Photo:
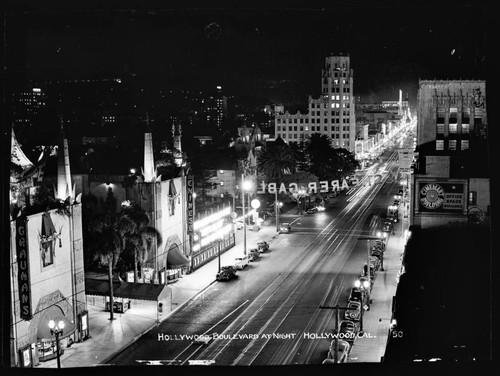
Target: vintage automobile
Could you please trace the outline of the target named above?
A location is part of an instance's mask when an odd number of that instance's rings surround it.
[[[348,320],[355,321],[359,321],[361,316],[361,311],[362,307],[360,302],[352,301],[348,303],[348,308],[345,312],[345,319]]]
[[[327,357],[323,362],[323,364],[330,364],[334,363],[335,358],[334,354],[337,353],[337,359],[338,363],[346,363],[349,354],[350,346],[348,342],[344,340],[337,340],[337,345],[335,344],[336,340],[332,340],[329,349]]]
[[[260,253],[268,252],[270,249],[269,243],[265,241],[258,241],[257,244],[257,248]]]
[[[278,232],[283,233],[290,233],[291,231],[291,225],[288,223],[281,223],[280,227],[280,231]]]
[[[228,281],[234,278],[236,278],[236,269],[232,266],[223,266],[220,271],[216,275],[216,280],[219,281]]]
[[[248,257],[250,262],[254,261],[260,258],[260,253],[258,249],[257,248],[253,248],[248,250]]]
[[[339,333],[340,338],[346,341],[352,345],[355,339],[356,335],[356,324],[352,321],[348,320],[344,320],[340,322],[339,329],[338,333]]]
[[[239,270],[242,270],[249,265],[250,260],[248,255],[246,256],[236,257],[235,260],[234,267]]]

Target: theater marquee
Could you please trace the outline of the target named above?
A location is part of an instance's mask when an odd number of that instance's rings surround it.
[[[452,183],[448,182],[444,183],[440,182],[424,181],[420,181],[417,192],[418,206],[420,212],[427,212],[446,213],[444,212],[456,213],[465,210],[465,183]]]

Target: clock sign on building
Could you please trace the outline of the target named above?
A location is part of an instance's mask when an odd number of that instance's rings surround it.
[[[445,192],[443,188],[438,184],[434,183],[430,183],[423,186],[420,190],[420,201],[423,206],[428,209],[436,209],[442,206],[444,200]]]

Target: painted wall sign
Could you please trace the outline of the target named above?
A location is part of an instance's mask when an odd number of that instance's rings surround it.
[[[325,193],[329,192],[342,190],[350,188],[347,180],[343,179],[341,182],[338,180],[314,182],[308,182],[305,188],[307,188],[309,193]],[[293,182],[288,184],[287,188],[283,182],[278,188],[276,183],[270,183],[266,184],[263,180],[259,185],[256,193],[259,194],[269,193],[273,194],[277,192],[281,194],[282,193],[293,193],[299,189],[299,185]],[[359,180],[353,177],[350,181],[352,185],[357,185]]]
[[[454,183],[420,182],[418,197],[419,203],[419,211],[436,212],[452,212],[463,211],[465,206],[464,193],[464,184],[460,183]]]
[[[20,305],[20,317],[25,320],[31,320],[32,316],[31,299],[30,270],[29,272],[29,253],[27,233],[27,217],[22,216],[16,219],[16,245],[18,269],[18,285]]]
[[[194,225],[194,199],[193,195],[194,191],[194,181],[192,177],[188,177],[186,180],[187,200],[187,233],[191,236],[194,232],[193,223]]]

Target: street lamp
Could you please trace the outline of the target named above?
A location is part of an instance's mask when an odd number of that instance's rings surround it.
[[[63,330],[65,326],[64,322],[61,319],[57,325],[54,321],[55,320],[51,320],[47,323],[50,329],[50,334],[55,335],[56,345],[56,346],[57,368],[61,368],[60,359],[60,353],[59,336],[63,334]]]
[[[283,205],[283,203],[278,201],[277,190],[275,192],[275,209],[276,227],[276,231],[279,232],[280,230],[280,221],[279,219],[280,209]]]
[[[243,233],[244,237],[243,248],[243,254],[246,255],[246,223],[245,204],[245,190],[247,190],[251,189],[252,185],[250,181],[246,181],[244,180],[245,176],[243,174],[242,177],[242,201],[243,221]]]
[[[306,192],[307,191],[303,188],[301,188],[298,190],[297,203],[298,201],[299,216],[302,212],[301,202],[300,200],[305,196]]]

